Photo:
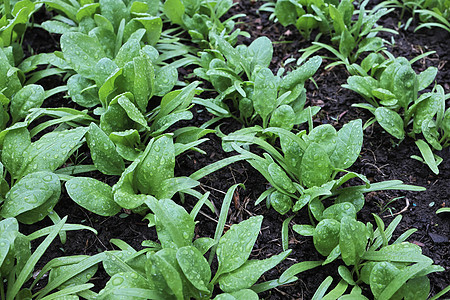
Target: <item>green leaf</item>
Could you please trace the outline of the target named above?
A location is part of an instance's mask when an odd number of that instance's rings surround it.
[[[328,156],[331,156],[335,150],[337,142],[337,135],[336,131],[333,126],[328,124],[324,124],[316,127],[312,129],[307,138],[310,143],[315,143],[319,145],[326,152]]]
[[[268,165],[267,171],[272,180],[273,183],[276,188],[279,188],[290,193],[295,193],[296,189],[291,179],[287,176],[285,172],[277,163],[273,162]]]
[[[253,106],[257,114],[262,118],[264,127],[267,123],[268,117],[274,110],[276,106],[277,92],[277,81],[271,70],[267,68],[263,68],[255,75],[254,88],[254,93],[252,98],[253,102]]]
[[[373,294],[377,299],[389,283],[401,272],[396,266],[389,262],[379,262],[374,265],[370,274],[370,287]]]
[[[429,145],[424,141],[420,139],[416,141],[415,142],[421,153],[422,157],[423,157],[425,162],[429,167],[435,174],[439,174],[439,171],[437,163],[433,153]]]
[[[192,246],[184,246],[186,247],[179,248],[176,255],[178,263],[184,274],[189,281],[196,288],[201,291],[208,293],[213,292],[208,289],[208,284],[211,279],[211,270],[209,265],[207,261],[202,254],[198,249]]]
[[[23,154],[24,160],[24,169],[21,170],[21,175],[23,176],[30,173],[40,171],[54,171],[65,163],[68,158],[75,149],[80,146],[80,142],[88,129],[84,127],[79,127],[74,129],[61,131],[54,131],[46,134],[27,148]]]
[[[81,106],[88,108],[95,106],[100,104],[98,93],[98,88],[96,87],[92,88],[93,82],[85,78],[78,74],[75,74],[68,79],[67,83],[68,93],[72,100],[73,101]]]
[[[127,299],[132,300],[138,300],[143,298],[137,297],[120,295],[119,291],[126,288],[148,288],[148,282],[144,279],[134,272],[124,272],[113,275],[107,283],[104,289],[99,292],[98,297],[100,299],[123,300]]]
[[[364,205],[365,201],[364,194],[358,191],[346,191],[348,192],[343,192],[339,194],[335,202],[336,203],[351,203],[355,207],[356,211],[357,212],[361,210]]]
[[[94,276],[98,269],[98,265],[94,265],[80,273],[75,275],[75,276],[62,284],[57,288],[61,290],[67,287],[72,286],[83,284],[87,282]],[[70,270],[73,266],[73,264],[80,262],[78,261],[74,262],[76,263],[64,265],[52,268],[49,275],[49,282],[53,281],[54,279],[59,277],[66,272],[70,272]],[[80,260],[88,256],[81,255],[77,258]]]
[[[344,217],[349,217],[353,219],[356,219],[356,210],[353,204],[352,204],[348,202],[344,202],[342,203],[334,204],[323,211],[323,218],[326,219],[333,219],[339,221]]]
[[[301,175],[301,179],[304,185],[309,188],[315,186],[320,186],[330,180],[330,177],[332,173],[331,163],[329,157],[326,152],[319,144],[315,143],[311,143],[307,148],[304,153],[302,159],[300,167]]]
[[[49,172],[36,172],[27,175],[17,182],[7,194],[1,210],[0,215],[5,218],[12,217],[16,217],[21,223],[31,224],[41,220],[51,211],[58,201],[60,196],[61,190],[60,182],[58,176]]]
[[[88,131],[86,135],[86,140],[91,152],[91,156],[95,166],[99,171],[107,175],[120,175],[124,171],[125,167],[123,160],[119,155],[115,149],[115,145],[105,133],[95,123],[91,123]]]
[[[295,24],[298,18],[296,6],[291,2],[287,0],[281,0],[276,2],[275,7],[275,12],[274,12],[277,18],[281,25],[286,27],[287,26],[293,24]]]
[[[44,101],[45,97],[45,93],[44,89],[39,85],[31,84],[24,87],[16,93],[13,97],[11,101],[10,108],[10,112],[12,117],[13,123],[24,118],[28,115],[30,109],[35,108],[39,108]]]
[[[22,155],[25,151],[31,144],[31,140],[29,130],[25,127],[9,130],[6,134],[3,141],[3,149],[1,153],[2,162],[8,171],[14,179],[19,177],[20,171],[23,166],[24,160]]]
[[[163,136],[148,144],[143,154],[143,158],[136,168],[134,179],[135,184],[139,191],[145,194],[156,195],[161,190],[163,181],[169,178],[174,178],[175,156],[175,150],[172,138],[173,137]]]
[[[387,108],[383,107],[378,107],[375,111],[375,116],[378,123],[390,134],[396,138],[401,140],[404,138],[405,134],[403,127],[403,121],[400,115],[396,112]]]
[[[122,95],[117,99],[118,103],[126,113],[129,118],[146,129],[148,130],[149,128],[147,124],[147,121],[144,116],[138,108],[127,96],[123,95]]]
[[[357,221],[353,218],[349,217],[343,217],[341,220],[340,234],[339,239],[339,244],[341,252],[341,256],[346,265],[354,265],[358,264],[359,260],[363,255],[365,251],[368,239],[367,234],[367,229],[364,223]]]
[[[275,191],[269,195],[270,204],[276,211],[282,215],[283,215],[289,211],[293,205],[291,197],[278,191]]]
[[[294,231],[303,236],[313,236],[314,234],[315,228],[311,225],[294,225],[292,228]]]
[[[435,67],[430,66],[424,71],[417,75],[418,85],[418,91],[420,91],[424,89],[430,85],[433,81],[435,78],[438,71],[439,70]]]
[[[295,113],[291,106],[285,104],[278,107],[274,110],[272,114],[270,119],[270,123],[269,123],[271,127],[277,127],[282,128],[287,130],[291,130],[293,128],[295,121],[295,117],[296,119]]]
[[[123,131],[119,132],[113,132],[108,136],[115,145],[117,153],[122,156],[125,160],[133,161],[139,156],[140,152],[136,147],[140,142],[140,136],[137,130],[133,129]]]
[[[247,261],[258,235],[262,222],[263,216],[254,216],[238,224],[232,225],[230,229],[220,238],[217,249],[217,255],[219,266],[215,277],[225,273],[231,272],[239,268]]]
[[[61,47],[64,57],[78,74],[89,79],[94,79],[92,75],[92,71],[100,59],[106,56],[106,55],[101,45],[96,38],[91,37],[85,34],[77,32],[70,32],[65,34],[61,38]]]
[[[183,1],[178,0],[168,0],[164,2],[163,9],[164,14],[169,18],[172,23],[182,25],[183,23],[182,18],[183,14],[184,16],[185,8],[182,2]]]
[[[178,79],[178,74],[177,69],[169,65],[167,65],[160,68],[158,68],[155,72],[154,91],[154,95],[162,97],[163,96],[172,90],[176,83]]]
[[[169,199],[164,199],[157,201],[147,201],[146,203],[155,214],[157,234],[163,248],[173,248],[175,249],[187,246],[191,246],[194,233],[195,224],[193,218],[187,213],[185,209]]]
[[[265,68],[269,67],[272,59],[273,53],[273,48],[272,43],[268,37],[262,36],[264,37],[259,37],[252,42],[249,46],[247,52],[248,50],[248,56],[252,58],[250,70],[253,71],[256,65]]]
[[[182,280],[181,275],[175,267],[179,264],[177,264],[176,255],[176,251],[172,249],[169,248],[158,251],[156,254],[150,256],[153,263],[159,270],[159,271],[163,276],[168,286],[177,299],[184,299],[183,294],[183,284]]]
[[[313,237],[313,241],[316,249],[320,254],[324,256],[328,256],[335,247],[339,244],[340,228],[340,224],[338,221],[331,219],[325,219],[320,221],[316,227],[314,231]]]
[[[358,120],[354,120],[346,124],[337,132],[336,145],[333,152],[330,156],[330,160],[332,164],[335,168],[346,169],[350,167],[357,159],[361,151],[363,140],[362,122],[359,118]]]
[[[121,207],[116,204],[113,197],[112,188],[108,185],[93,178],[85,177],[78,177],[68,180],[65,185],[67,192],[73,201],[88,210],[102,216],[112,216],[116,214],[120,211]]]
[[[225,292],[230,293],[249,288],[254,285],[261,275],[267,271],[273,268],[286,258],[291,252],[291,250],[288,250],[280,254],[276,255],[264,260],[250,260],[245,262],[242,266],[235,270],[229,273],[225,274],[219,277],[220,288]]]
[[[141,112],[146,112],[149,99],[152,97],[154,88],[155,73],[151,62],[147,56],[142,55],[133,58],[133,60],[125,64],[123,71],[124,81],[120,83],[123,85],[124,90],[132,93],[134,97],[134,102]]]
[[[301,66],[288,74],[288,75],[284,77],[280,85],[282,93],[286,91],[292,90],[298,85],[303,85],[305,81],[311,78],[316,72],[320,66],[322,62],[322,58],[319,56],[315,56],[311,58]]]

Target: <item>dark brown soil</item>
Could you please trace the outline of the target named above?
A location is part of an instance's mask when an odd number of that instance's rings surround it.
[[[367,195],[365,208],[358,215],[359,221],[373,222],[372,212],[382,216],[386,223],[390,222],[395,214],[401,213],[404,217],[396,233],[397,236],[411,227],[419,230],[408,240],[421,246],[424,254],[431,257],[435,263],[444,267],[446,271],[430,275],[432,296],[448,285],[450,281],[449,245],[448,238],[450,232],[448,214],[435,215],[437,208],[450,206],[450,148],[445,149],[439,155],[445,159],[439,167],[440,173],[437,177],[423,164],[408,157],[419,154],[413,140],[407,139],[398,145],[379,126],[373,125],[365,131],[363,150],[351,170],[364,174],[373,182],[395,179],[427,188],[425,192],[384,191]],[[238,162],[208,176],[201,180],[200,192],[210,191],[214,203],[219,209],[227,188],[236,183],[244,183],[246,188],[237,190],[226,225],[237,223],[253,215],[264,215],[261,232],[252,253],[252,258],[262,259],[281,252],[281,224],[288,216],[282,216],[263,205],[254,206],[255,199],[267,188],[267,181],[246,162]],[[98,216],[78,206],[64,193],[55,210],[61,216],[69,215],[68,222],[88,225],[98,230],[98,236],[87,231],[67,233],[67,243],[63,246],[56,239],[39,264],[40,268],[53,257],[82,254],[90,255],[114,248],[110,242],[112,238],[122,239],[139,250],[143,240],[156,240],[156,234],[153,228],[149,228],[139,215],[122,213],[117,216],[107,218]],[[367,121],[371,116],[366,112],[350,106],[361,101],[358,95],[341,87],[346,81],[348,74],[342,66],[327,70],[322,67],[314,77],[319,89],[311,83],[307,84],[309,103],[323,107],[315,120],[316,124],[329,123],[337,127],[357,118]],[[264,34],[276,43],[272,68],[279,69],[287,58],[300,56],[298,50],[311,45],[298,34],[294,27],[285,28],[268,20],[269,13],[257,13],[261,2],[239,1],[231,13],[247,13],[238,27],[250,33],[253,39]],[[421,71],[431,64],[439,68],[437,80],[449,93],[450,74],[448,66],[449,54],[448,49],[449,33],[439,29],[425,30],[415,33],[410,30],[400,31],[391,50],[395,55],[402,55],[410,59],[425,51],[434,49],[437,53],[415,63],[416,71]],[[336,263],[299,274],[299,280],[289,285],[277,288],[260,295],[263,299],[310,299],[321,282],[328,276],[333,276],[335,285],[339,277]],[[176,176],[189,175],[204,166],[230,155],[222,151],[220,139],[212,134],[208,134],[210,140],[199,146],[208,154],[204,155],[194,152],[185,153],[177,159]],[[275,279],[289,266],[297,262],[323,259],[316,251],[310,238],[301,237],[290,229],[289,247],[293,251],[287,260],[263,276],[263,280]],[[35,27],[27,33],[24,44],[39,52],[54,51],[59,37],[51,37]],[[197,237],[213,236],[218,217],[205,208],[198,216]],[[190,125],[200,125],[212,117],[200,107],[193,107],[194,117]],[[92,281],[99,291],[109,278],[100,270]],[[29,233],[51,224],[45,220],[31,226],[21,226],[22,232]],[[239,129],[240,125],[232,120],[226,120],[220,128],[227,133]],[[394,28],[399,16],[393,14],[383,21],[385,27]],[[309,223],[309,218],[301,213],[292,220],[291,225]],[[191,198],[187,198],[184,204],[188,211],[195,205]],[[118,178],[102,178],[112,185]],[[239,42],[246,43],[251,42],[243,37]],[[396,196],[402,199],[390,203]],[[59,101],[68,101],[60,96]]]

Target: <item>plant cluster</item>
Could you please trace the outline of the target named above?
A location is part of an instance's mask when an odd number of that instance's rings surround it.
[[[278,1],[273,10],[282,25],[294,24],[307,39],[315,27],[332,40],[330,45],[316,42],[305,53],[300,66],[289,72],[282,68],[275,73],[269,68],[273,57],[273,44],[267,37],[256,38],[250,45],[236,45],[238,35],[250,36],[234,27],[237,14],[223,20],[234,3],[230,0],[166,0],[45,0],[38,2],[5,0],[1,8],[0,31],[0,276],[0,299],[212,299],[259,299],[257,294],[297,280],[296,274],[341,259],[343,263],[338,270],[342,280],[325,297],[329,299],[368,299],[360,293],[363,284],[369,285],[375,299],[426,299],[430,290],[428,274],[444,270],[421,253],[420,247],[405,241],[415,230],[408,230],[389,245],[401,217],[395,218],[387,228],[378,216],[374,215],[376,226],[358,221],[357,214],[365,205],[365,193],[383,190],[422,191],[422,187],[407,185],[398,180],[371,183],[364,175],[349,170],[361,154],[364,126],[361,120],[351,121],[338,130],[328,124],[314,126],[313,118],[321,108],[307,105],[305,82],[311,80],[323,62],[320,56],[309,57],[321,47],[333,51],[352,73],[346,87],[360,93],[369,104],[358,104],[374,113],[374,119],[389,133],[401,141],[408,134],[424,136],[416,141],[425,161],[435,173],[441,159],[433,155],[430,146],[439,151],[450,144],[450,111],[444,107],[448,96],[439,84],[426,93],[417,95],[434,81],[438,69],[431,67],[417,75],[411,66],[413,61],[380,54],[385,42],[375,34],[384,28],[374,26],[389,10],[384,8],[365,10],[367,0],[356,10],[352,1]],[[83,209],[102,216],[115,216],[122,210],[139,214],[156,229],[158,241],[144,240],[140,251],[118,239],[110,240],[119,250],[104,251],[91,256],[81,255],[54,258],[30,281],[36,264],[58,234],[62,243],[66,243],[66,231],[92,228],[76,224],[69,224],[54,211],[63,191]],[[207,194],[196,189],[204,176],[244,159],[266,179],[270,186],[254,203],[264,202],[282,215],[293,214],[282,223],[283,252],[263,260],[249,259],[261,228],[263,216],[253,216],[224,230],[229,209],[238,184],[229,188],[218,212]],[[276,266],[290,255],[287,226],[302,209],[309,214],[309,224],[293,225],[293,230],[303,236],[312,236],[315,247],[324,260],[298,262],[284,271],[279,278],[259,283],[261,275]],[[188,176],[175,177],[176,157],[188,151],[206,152],[199,148],[210,132],[222,138],[222,150],[238,154],[209,165]],[[43,7],[53,12],[53,19],[35,25],[60,36],[60,50],[49,53],[32,54],[25,59],[21,43],[25,30],[32,25],[32,14]],[[214,237],[195,237],[196,215],[205,207],[218,215]],[[191,109],[195,104],[207,110],[215,117],[198,127],[180,126],[180,122],[193,119]],[[180,81],[177,67],[195,65],[193,75],[211,87],[215,97],[206,99],[201,96],[205,89],[200,81]],[[19,223],[34,224],[48,217],[55,224],[26,236],[19,232]],[[218,125],[213,131],[210,126],[230,117],[240,122],[243,128],[225,136]],[[101,265],[110,278],[106,285],[95,289],[89,281]],[[196,204],[190,212],[173,200],[192,196]],[[61,85],[47,89],[38,83],[59,76]],[[326,279],[313,297],[321,299],[331,284],[331,279]],[[65,93],[67,100],[55,105],[49,100],[59,93]],[[46,287],[37,290],[36,283],[48,273]],[[32,254],[30,241],[45,237]],[[364,52],[371,52],[359,65],[358,58]],[[108,178],[108,184],[98,178]]]

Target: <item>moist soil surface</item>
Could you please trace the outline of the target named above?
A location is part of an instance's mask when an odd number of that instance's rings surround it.
[[[418,230],[407,240],[420,246],[424,254],[432,258],[435,264],[443,266],[446,271],[430,274],[431,296],[446,287],[450,281],[449,243],[448,239],[450,231],[448,214],[435,214],[438,208],[450,206],[450,147],[438,153],[444,160],[439,167],[440,174],[436,175],[423,163],[409,157],[420,154],[412,139],[407,138],[399,144],[378,125],[372,125],[365,130],[363,147],[359,158],[350,169],[366,176],[372,182],[397,179],[409,184],[425,187],[427,191],[419,192],[393,191],[372,192],[366,195],[366,204],[357,217],[362,222],[374,222],[372,213],[379,214],[388,225],[398,213],[404,217],[394,234],[394,238],[412,227]],[[256,199],[268,186],[268,182],[246,162],[237,162],[201,179],[200,192],[211,192],[210,198],[218,209],[229,186],[242,182],[246,188],[239,188],[234,196],[227,221],[227,227],[255,215],[264,215],[261,231],[251,255],[251,259],[264,259],[282,252],[281,231],[282,222],[291,215],[281,215],[262,204],[254,205]],[[142,216],[126,211],[112,217],[101,217],[81,208],[64,192],[55,210],[60,216],[69,216],[68,222],[91,226],[99,232],[97,236],[87,230],[67,233],[67,242],[63,245],[56,239],[37,265],[38,269],[55,257],[74,255],[92,255],[102,251],[115,249],[110,239],[121,239],[139,251],[143,240],[157,240],[156,231],[148,227]],[[368,112],[351,106],[362,101],[358,94],[341,87],[349,76],[344,67],[324,68],[332,60],[325,60],[314,77],[317,87],[311,82],[306,84],[308,101],[312,105],[323,107],[314,120],[316,126],[327,123],[339,128],[353,119],[360,118],[365,122],[371,117]],[[397,25],[406,23],[395,12],[382,19],[379,25],[399,31],[388,50],[397,56],[405,56],[408,60],[432,49],[437,52],[413,64],[416,72],[423,71],[429,66],[438,67],[437,82],[443,86],[447,94],[450,90],[449,55],[449,33],[439,29],[425,29],[414,33],[415,22],[405,31]],[[304,40],[294,27],[284,27],[269,20],[270,13],[257,11],[262,2],[243,1],[237,3],[228,14],[246,13],[238,21],[237,27],[250,33],[252,39],[240,38],[238,43],[248,44],[258,36],[268,36],[274,43],[274,57],[271,66],[272,70],[295,67],[295,61],[284,66],[285,59],[301,57],[297,50],[310,46],[310,42]],[[333,287],[338,281],[337,262],[326,266],[300,273],[298,281],[260,294],[263,299],[310,299],[322,281],[330,274],[334,279]],[[213,134],[208,134],[209,140],[199,146],[206,154],[189,152],[177,157],[175,176],[188,176],[197,170],[218,160],[233,155],[222,150],[220,138]],[[286,260],[262,276],[261,281],[276,279],[288,267],[296,262],[325,259],[316,252],[311,239],[296,234],[289,228],[289,247],[293,251]],[[26,33],[23,45],[26,54],[48,52],[59,49],[59,35],[50,35],[40,28],[33,28]],[[213,237],[218,217],[205,207],[197,217],[196,237]],[[180,125],[199,126],[213,117],[206,110],[196,106],[192,110],[195,118]],[[73,106],[61,92],[46,101],[45,106]],[[92,281],[97,291],[104,287],[109,278],[101,267]],[[241,129],[241,125],[233,120],[225,120],[220,127],[225,134]],[[52,224],[46,219],[34,225],[21,225],[21,231],[26,234]],[[46,89],[55,87],[62,83],[62,78],[55,76],[39,83]],[[292,219],[291,224],[309,224],[308,214],[299,213]],[[118,177],[95,174],[88,174],[111,185],[118,181]],[[42,9],[35,17],[38,23],[52,16]],[[196,202],[187,196],[183,204],[189,212]],[[390,34],[382,34],[390,42]],[[44,278],[37,288],[46,284]],[[367,286],[363,292],[370,297]],[[181,70],[182,75],[191,71]],[[84,153],[88,160],[90,154]],[[324,52],[319,54],[330,55]]]

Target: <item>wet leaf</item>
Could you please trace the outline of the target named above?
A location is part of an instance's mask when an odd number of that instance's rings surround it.
[[[51,211],[58,201],[61,193],[61,188],[59,178],[58,176],[50,172],[41,171],[29,174],[18,181],[7,194],[1,210],[0,215],[5,218],[12,217],[16,217],[21,223],[31,224],[41,220]]]
[[[90,211],[102,216],[112,216],[118,213],[121,208],[114,200],[112,190],[110,186],[93,178],[87,177],[75,177],[66,182],[65,186],[68,193],[72,200],[76,202],[79,205]]]
[[[186,246],[178,249],[176,255],[178,263],[183,272],[187,279],[191,282],[193,286],[199,290],[208,293],[212,293],[208,288],[209,281],[211,280],[211,270],[209,265],[207,261],[202,254],[198,249],[192,246]]]
[[[273,268],[286,258],[290,254],[291,250],[289,250],[282,253],[263,260],[250,260],[245,262],[242,266],[235,270],[229,273],[224,274],[219,278],[220,288],[225,292],[237,292],[237,291],[249,288],[254,285],[261,275],[267,271]]]
[[[84,127],[79,127],[74,129],[61,131],[54,131],[46,134],[38,140],[30,145],[24,152],[23,155],[25,159],[24,164],[24,169],[19,173],[23,176],[38,171],[50,171],[52,172],[64,164],[72,152],[74,150],[80,146],[80,142],[88,129]]]
[[[107,175],[120,175],[124,171],[125,167],[123,160],[116,151],[114,143],[110,139],[95,123],[91,123],[88,131],[86,137],[87,143],[90,149],[92,159],[96,168],[101,172]]]
[[[313,241],[317,251],[324,256],[328,256],[335,247],[339,244],[340,224],[338,221],[331,219],[324,219],[318,223],[315,229],[313,236]]]
[[[230,229],[220,238],[217,249],[217,256],[219,264],[217,273],[222,274],[230,272],[235,270],[241,266],[247,261],[258,235],[262,222],[263,216],[255,216],[241,222],[241,223],[232,225]]]

